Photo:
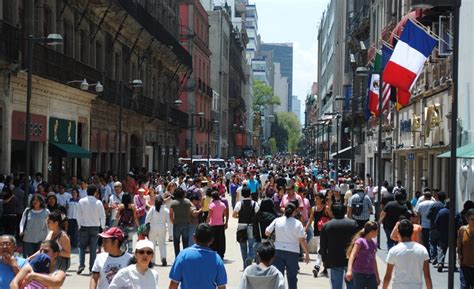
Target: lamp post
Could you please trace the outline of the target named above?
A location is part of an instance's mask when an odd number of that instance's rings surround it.
[[[103,85],[99,82],[101,81],[97,81],[97,83],[91,84],[88,83],[86,78],[82,80],[78,80],[68,81],[67,84],[71,84],[80,83],[80,84],[79,88],[84,91],[88,91],[91,86],[95,87],[95,92],[98,93],[104,92],[103,91]]]
[[[208,143],[207,148],[208,158],[208,162],[209,162],[211,155],[211,133],[213,133],[214,129],[214,124],[219,124],[219,121],[217,120],[215,120],[210,123],[208,134]]]
[[[34,44],[41,43],[52,46],[59,45],[63,43],[62,35],[57,34],[50,34],[46,37],[35,37],[32,35],[28,35],[28,44],[27,48],[28,62],[27,85],[26,113],[25,137],[26,147],[26,151],[24,189],[26,194],[28,194],[30,188],[29,184],[30,168],[31,141],[31,133],[30,129],[31,123],[31,115],[30,108],[31,110],[32,87],[33,54]]]
[[[123,99],[123,94],[125,84],[123,80],[120,80],[120,100],[119,109],[118,130],[118,162],[117,160],[118,166],[118,175],[120,179],[120,177],[122,173],[122,129]],[[126,83],[132,87],[133,88],[138,88],[143,86],[143,84],[142,80],[136,79]]]
[[[182,104],[182,100],[178,100],[180,99],[169,102],[166,102],[166,123],[167,125],[165,129],[165,146],[167,151],[165,153],[166,158],[165,159],[165,170],[169,170],[169,161],[168,134],[170,122],[170,106],[173,105],[178,106]]]
[[[325,115],[332,116],[334,116],[336,119],[336,171],[338,171],[339,167],[339,130],[340,132],[339,125],[339,119],[340,119],[342,115],[340,113],[336,112],[332,112],[330,113],[325,113]]]
[[[190,149],[191,157],[191,163],[193,159],[194,141],[194,137],[196,126],[194,121],[194,117],[201,117],[205,116],[205,113],[203,112],[199,112],[197,113],[193,113],[191,114],[192,128],[191,133],[192,131],[191,142],[191,151]]]

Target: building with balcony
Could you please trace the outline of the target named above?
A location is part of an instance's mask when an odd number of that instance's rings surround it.
[[[26,101],[26,75],[23,69],[28,64],[26,34],[41,37],[57,32],[63,36],[63,46],[49,47],[39,43],[35,44],[33,56],[32,117],[31,138],[32,142],[30,174],[40,171],[52,182],[64,180],[73,174],[83,178],[90,176],[92,172],[113,172],[122,174],[130,169],[162,170],[176,160],[178,153],[178,127],[187,127],[188,115],[168,105],[178,97],[181,81],[178,76],[187,72],[192,68],[191,56],[178,42],[178,7],[174,1],[159,4],[138,0],[94,1],[94,5],[89,5],[89,1],[40,0],[36,1],[9,1],[3,8],[1,56],[5,60],[2,104],[2,138],[9,141],[2,142],[1,159],[3,173],[25,171],[25,130],[24,125]],[[91,84],[100,82],[104,91],[97,94],[92,86],[87,92],[68,82],[85,80]],[[129,82],[140,79],[144,85],[139,88],[132,88]]]
[[[182,129],[179,137],[182,156],[190,157],[194,155],[210,156],[211,132],[212,125],[211,112],[213,91],[210,85],[211,81],[210,76],[210,60],[211,52],[209,48],[209,21],[207,12],[202,5],[199,0],[179,0],[179,6],[180,16],[181,38],[185,48],[192,56],[192,72],[190,75],[187,88],[182,91],[180,97],[183,103],[179,108],[184,112],[189,112],[190,118],[188,125],[188,129]]]

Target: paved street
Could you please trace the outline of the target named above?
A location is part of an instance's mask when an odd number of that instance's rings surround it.
[[[225,258],[225,264],[228,276],[228,284],[227,288],[236,289],[242,272],[242,264],[239,245],[235,240],[235,233],[237,225],[237,220],[232,218],[229,224],[229,228],[226,233],[227,239],[226,241],[227,247]],[[298,276],[298,284],[299,288],[330,288],[329,282],[328,278],[314,278],[312,272],[312,263],[308,264],[300,263],[300,273]],[[70,271],[62,288],[73,289],[82,289],[89,285],[89,278],[87,268],[82,275],[77,275],[75,271],[77,269],[79,260],[77,254],[73,254]],[[431,271],[434,289],[443,289],[447,288],[447,269],[442,273],[438,273],[433,267]],[[156,266],[155,269],[159,274],[160,278],[159,287],[161,289],[168,288],[169,281],[168,276],[171,264],[166,267]],[[378,262],[381,278],[384,276],[386,265],[384,261],[387,253],[385,242],[385,236],[382,232],[382,250],[379,251],[378,257]],[[167,247],[168,261],[172,261],[174,255],[172,243],[167,241]],[[459,288],[459,274],[455,273],[455,288]],[[155,260],[160,263],[158,256]],[[314,260],[314,255],[311,255],[311,259]],[[88,260],[86,257],[86,264],[88,264]]]

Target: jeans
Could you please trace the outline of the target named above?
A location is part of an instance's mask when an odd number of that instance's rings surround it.
[[[437,261],[440,265],[444,266],[445,258],[447,252],[448,246],[448,244],[447,243],[439,242],[437,248]]]
[[[70,238],[71,247],[73,248],[77,248],[79,244],[78,243],[78,224],[76,219],[68,219],[68,232],[67,232]]]
[[[97,246],[99,235],[98,237],[100,227],[86,227],[82,226],[79,231],[79,267],[84,269],[85,265],[85,251],[88,246],[90,251],[89,270],[91,271],[96,258],[97,250]]]
[[[353,282],[348,282],[345,278],[345,274],[347,270],[347,267],[335,267],[329,269],[330,277],[331,288],[334,289],[343,289],[343,285],[344,281],[345,281],[347,289],[354,289]]]
[[[280,250],[276,250],[275,258],[271,263],[283,274],[285,274],[285,269],[286,269],[288,289],[297,289],[297,274],[299,267],[298,261],[299,259],[299,253]]]
[[[189,246],[190,246],[194,245],[194,241],[193,236],[197,227],[197,224],[190,224],[189,227],[189,242],[188,240]]]
[[[236,204],[236,194],[234,193],[235,194],[231,194],[231,201],[232,209],[234,209]]]
[[[144,224],[146,218],[146,214],[140,217],[139,218],[139,223],[140,225]]]
[[[24,242],[23,245],[23,257],[26,258],[29,256],[30,256],[37,252],[40,248],[41,242],[36,243],[32,243]]]
[[[438,245],[439,241],[437,240],[432,240],[434,239],[430,237],[430,243],[429,241],[430,247],[430,252],[429,250],[430,257],[432,261],[437,262],[438,260]]]
[[[253,261],[255,258],[255,250],[254,252],[255,240],[253,234],[253,226],[247,226],[247,232],[248,240],[245,242],[239,243],[240,245],[241,254],[243,262],[245,268],[245,263],[247,259],[251,259]]]
[[[308,244],[309,244],[311,240],[314,236],[314,233],[313,226],[309,226],[308,231],[306,235],[306,240]],[[303,222],[303,227],[306,227],[308,221],[304,221],[306,222]]]
[[[422,242],[423,246],[427,249],[428,253],[430,253],[430,229],[428,228],[422,228]],[[431,256],[430,257],[431,259]]]
[[[376,276],[375,274],[371,274],[357,273],[353,272],[353,288],[356,289],[377,289],[377,283]]]
[[[385,226],[383,227],[386,235],[387,243],[387,250],[390,250],[394,245],[395,247],[396,242],[390,238],[391,233],[393,230],[393,228],[386,228]]]
[[[461,270],[464,281],[465,282],[461,282],[462,285],[460,286],[465,286],[460,288],[466,289],[470,289],[474,288],[474,268],[461,266]]]
[[[188,247],[189,247],[189,224],[174,224],[173,227],[173,240],[174,246],[175,258],[179,255],[180,251],[180,241],[182,238],[183,248],[184,249]]]

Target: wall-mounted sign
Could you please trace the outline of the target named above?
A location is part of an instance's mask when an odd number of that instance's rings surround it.
[[[30,141],[44,142],[46,141],[47,125],[47,118],[44,116],[33,114],[31,114],[30,133]],[[25,141],[26,139],[26,113],[23,112],[13,111],[12,116],[12,140],[16,140]]]
[[[76,125],[75,121],[69,120],[50,117],[49,122],[49,140],[50,142],[70,144],[76,144]]]
[[[412,121],[410,120],[401,120],[400,123],[400,132],[403,133],[407,133],[411,132],[411,125]]]
[[[408,160],[412,161],[416,158],[415,157],[414,153],[409,153],[407,157]]]

